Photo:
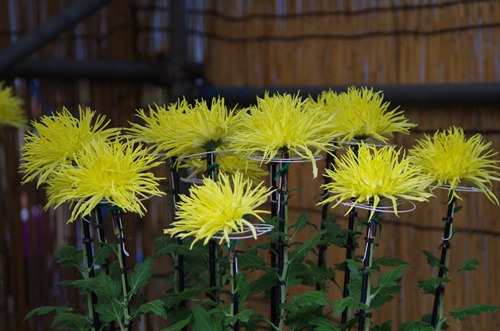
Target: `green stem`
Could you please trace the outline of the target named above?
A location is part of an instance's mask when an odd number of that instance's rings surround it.
[[[444,313],[444,284],[442,284],[443,290],[440,295],[439,300],[439,304],[438,317],[436,326],[435,331],[437,331],[441,330],[442,326],[446,319],[444,317],[443,319]],[[443,271],[443,278],[445,278],[447,273],[446,271],[449,267],[449,257],[450,253],[451,252],[447,251],[445,264],[446,268],[447,269]]]
[[[376,225],[375,220],[372,220],[367,226],[366,242],[365,247],[365,252],[363,260],[362,278],[361,295],[361,303],[362,303],[369,307],[371,302],[371,289],[370,274],[369,272],[372,266],[373,246],[375,233],[376,229]],[[358,327],[358,331],[369,331],[370,327],[370,323],[369,314],[365,313],[364,308],[360,312]]]
[[[121,211],[117,209],[113,209],[112,214],[114,230],[117,238],[118,246],[117,254],[121,276],[121,280],[123,299],[122,303],[125,323],[118,322],[122,331],[131,330],[131,319],[129,309],[129,303],[128,284],[125,263],[124,257],[125,253],[124,248],[124,243],[123,230],[121,218]]]
[[[229,246],[228,257],[230,266],[231,292],[231,297],[230,316],[235,317],[239,312],[239,301],[238,294],[236,290],[237,286],[236,281],[236,276],[238,272],[237,257],[237,250],[235,242],[230,242]],[[232,330],[239,331],[239,323],[236,319],[232,325]]]
[[[368,276],[367,292],[367,296],[366,305],[369,306],[370,306],[371,300],[371,287],[370,276]],[[370,325],[369,318],[368,315],[365,319],[365,331],[369,331],[370,329]],[[372,251],[372,247],[370,247],[369,260],[369,269],[371,269],[372,265],[372,257],[373,255],[371,249]]]
[[[87,298],[88,316],[92,326],[91,329],[92,331],[96,331],[96,329],[94,325],[93,326],[94,318],[94,312],[92,300],[92,295],[91,291],[87,291]],[[82,248],[83,256],[83,267],[81,271],[83,279],[90,279],[89,274],[90,266],[88,266],[87,259],[87,255],[86,248],[84,247]],[[80,218],[80,223],[82,236],[83,236],[84,230],[84,223],[85,221],[83,217]]]
[[[281,331],[283,330],[285,316],[285,312],[284,305],[286,303],[287,291],[287,284],[286,280],[289,262],[287,245],[285,245],[285,249],[283,251],[283,268],[282,273],[279,277],[281,289],[280,315],[278,330]],[[285,216],[283,222],[283,241],[287,240],[286,239],[286,235],[288,232],[288,208],[286,202],[284,205],[284,214]],[[288,196],[285,193],[285,199],[287,200]]]
[[[123,304],[125,320],[125,324],[128,325],[130,322],[129,305],[128,307],[129,302],[127,284],[126,275],[126,271],[124,266],[122,245],[121,242],[118,246],[118,256],[119,264],[121,272],[121,278],[123,297]],[[122,323],[120,323],[120,326],[121,330],[124,330]]]

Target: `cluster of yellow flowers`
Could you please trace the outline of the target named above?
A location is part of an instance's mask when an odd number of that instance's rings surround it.
[[[11,126],[19,129],[25,127],[27,120],[22,109],[22,105],[23,103],[21,99],[15,95],[11,87],[6,87],[4,82],[0,82],[0,126]]]
[[[126,139],[119,139],[120,128],[105,128],[110,123],[89,108],[79,108],[79,118],[75,117],[65,108],[59,113],[41,117],[39,121],[32,121],[33,131],[29,131],[25,136],[25,144],[22,148],[21,169],[24,173],[24,183],[37,178],[37,186],[43,183],[47,185],[48,202],[46,208],[52,205],[57,206],[67,202],[74,206],[69,222],[74,221],[77,217],[88,215],[100,202],[106,202],[127,211],[137,212],[142,215],[145,209],[140,201],[141,197],[165,194],[158,189],[158,179],[150,172],[146,171],[159,164],[155,157],[148,155],[146,150],[140,146],[136,147]]]
[[[38,178],[38,184],[47,183],[50,204],[57,205],[68,202],[74,206],[71,220],[88,213],[103,199],[126,210],[143,214],[145,210],[138,197],[162,194],[158,189],[158,178],[146,171],[159,164],[159,156],[178,159],[180,166],[189,168],[193,177],[206,169],[206,162],[199,154],[222,151],[218,156],[219,176],[216,181],[205,177],[202,185],[193,185],[188,196],[182,195],[178,208],[177,219],[165,233],[182,237],[190,236],[206,241],[219,232],[227,241],[232,231],[238,231],[247,225],[255,233],[253,225],[243,217],[251,214],[262,220],[255,208],[264,203],[271,191],[263,186],[262,178],[266,173],[260,166],[284,155],[293,155],[310,161],[313,165],[313,175],[317,177],[316,156],[323,152],[330,153],[346,142],[356,145],[335,160],[335,169],[325,171],[331,182],[322,186],[331,192],[330,198],[322,203],[334,202],[333,207],[346,200],[352,201],[352,206],[365,202],[372,206],[371,218],[382,199],[390,200],[397,215],[397,199],[425,201],[431,196],[430,185],[448,185],[452,195],[458,197],[457,188],[462,181],[472,182],[498,205],[498,200],[487,186],[494,180],[500,180],[498,162],[492,159],[493,153],[478,134],[466,140],[462,129],[454,127],[419,141],[408,155],[392,146],[376,147],[372,141],[384,143],[395,133],[407,134],[413,126],[398,108],[390,110],[381,93],[372,89],[351,87],[344,93],[325,91],[315,99],[311,97],[303,99],[298,95],[267,93],[252,106],[240,110],[227,108],[223,98],[214,98],[210,104],[203,100],[190,104],[184,99],[166,106],[150,106],[148,112],[139,108],[137,115],[145,124],[132,123],[121,140],[117,136],[119,129],[107,129],[108,122],[89,109],[80,109],[79,120],[66,110],[32,123],[36,131],[26,134],[22,164],[26,182]],[[251,162],[257,155],[261,162]]]

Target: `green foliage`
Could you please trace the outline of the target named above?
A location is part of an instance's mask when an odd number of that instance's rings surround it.
[[[432,331],[435,329],[427,323],[426,322],[418,321],[409,321],[404,323],[400,326],[399,331]]]
[[[192,327],[194,331],[223,331],[223,329],[219,319],[212,317],[207,311],[200,307],[195,306],[192,313],[193,319]]]
[[[344,252],[348,237],[352,239],[355,247],[361,232],[344,229],[331,217],[323,222],[324,230],[319,230],[305,241],[299,241],[301,231],[309,231],[310,226],[319,227],[310,223],[304,211],[285,233],[280,233],[276,227],[270,232],[267,242],[237,247],[239,272],[233,277],[229,272],[228,251],[220,246],[217,251],[218,270],[220,285],[213,288],[208,287],[208,250],[200,241],[191,247],[192,239],[185,239],[182,243],[163,236],[155,240],[156,253],[128,270],[126,277],[128,281],[125,291],[122,283],[123,277],[117,258],[117,244],[100,243],[94,246],[95,278],[85,278],[86,272],[82,269],[83,252],[71,246],[60,246],[57,251],[59,265],[66,268],[76,268],[81,278],[61,281],[58,285],[71,286],[79,290],[83,298],[92,292],[96,295],[95,314],[99,315],[103,329],[106,323],[116,323],[120,328],[149,314],[154,314],[168,321],[168,326],[160,331],[179,331],[187,327],[194,331],[228,331],[237,323],[246,331],[278,330],[262,313],[244,307],[249,298],[268,301],[271,291],[280,276],[275,268],[269,266],[265,255],[273,247],[269,241],[283,238],[286,248],[285,273],[280,277],[285,291],[285,302],[281,305],[284,323],[291,330],[308,330],[325,331],[350,330],[356,326],[359,319],[355,312],[363,310],[370,318],[374,309],[380,309],[400,291],[400,283],[409,264],[394,257],[385,256],[373,258],[369,269],[362,271],[361,256],[354,256],[333,268],[318,265],[317,250],[320,245],[329,249]],[[44,306],[28,312],[26,319],[36,315],[54,314],[53,329],[87,331],[91,329],[92,321],[87,311],[81,311],[71,308]],[[445,271],[445,277],[437,277],[418,281],[422,293],[435,294],[437,288],[446,286],[458,272],[475,270],[479,262],[475,259],[469,259],[453,271],[441,264],[439,259],[428,251],[423,251],[428,265]],[[457,308],[439,319],[440,330],[447,330],[446,319],[453,318],[462,321],[469,315],[478,315],[482,312],[496,312],[500,307],[493,305],[481,305],[465,308]],[[175,269],[179,255],[183,256],[186,288],[181,291],[177,288],[177,272],[168,272],[161,274],[153,274],[153,267],[156,261],[166,262]],[[342,290],[336,279],[336,272],[342,272],[350,270],[349,296],[329,303],[325,289],[333,286]],[[145,289],[153,278],[168,282],[170,285],[164,295],[146,303]],[[400,326],[399,331],[421,330],[426,331],[434,330],[430,325],[430,316],[424,316],[421,321],[407,321]],[[360,302],[363,273],[367,273],[370,280],[370,291],[365,304]],[[238,296],[239,311],[233,316],[230,307],[231,298],[230,285],[234,286],[234,294]],[[370,331],[392,331],[391,321],[386,321],[379,325],[370,325]],[[346,308],[349,312],[349,317],[345,325],[339,325],[337,318]],[[294,285],[309,289],[294,296],[287,294]],[[268,221],[277,226],[278,217]],[[366,226],[362,220],[358,220],[358,226]],[[181,302],[190,302],[185,307]]]
[[[500,310],[500,306],[488,304],[482,304],[484,305],[468,306],[470,307],[461,308],[457,308],[453,311],[449,313],[449,316],[455,319],[457,319],[461,321],[465,321],[467,315],[475,316],[479,316],[481,312],[488,312],[492,313],[497,311]]]
[[[391,321],[385,321],[381,326],[377,325],[372,328],[371,331],[391,331],[392,329]]]

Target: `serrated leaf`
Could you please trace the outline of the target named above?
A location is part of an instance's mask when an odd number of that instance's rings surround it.
[[[307,211],[303,211],[300,216],[299,215],[297,222],[292,226],[295,227],[295,232],[293,236],[294,236],[299,232],[304,229],[307,225]]]
[[[359,301],[359,300],[352,297],[348,297],[337,300],[333,304],[333,312],[334,316],[336,316],[343,312],[345,308],[358,309],[367,309],[368,307],[364,304]]]
[[[476,266],[480,265],[478,259],[474,258],[471,258],[465,262],[459,267],[456,269],[455,273],[459,271],[465,270],[468,271],[476,270]]]
[[[422,251],[426,258],[427,264],[432,267],[441,267],[446,268],[440,263],[440,259],[439,259],[430,252],[425,250]],[[447,271],[446,269],[445,271]]]
[[[119,324],[124,324],[123,318],[124,320],[124,309],[127,309],[116,299],[111,299],[104,302],[100,302],[95,305],[95,309],[98,314],[103,322],[111,322],[115,321],[121,323]]]
[[[176,251],[178,249],[178,245],[169,237],[158,237],[160,238],[156,238],[154,242],[156,250],[155,256],[158,257],[165,255],[169,255]]]
[[[192,313],[193,319],[193,331],[223,331],[221,324],[219,319],[212,318],[209,313],[202,308],[195,306]]]
[[[60,266],[70,268],[75,267],[80,269],[81,262],[83,258],[83,252],[78,250],[73,246],[65,245],[61,245],[56,251],[56,255],[59,256],[57,262]]]
[[[55,316],[52,325],[53,327],[57,325],[57,329],[60,330],[86,331],[91,328],[91,324],[89,320],[86,316],[72,312],[62,311],[58,311]]]
[[[44,315],[56,310],[60,309],[62,308],[51,306],[42,306],[37,308],[36,308],[27,313],[27,314],[24,319],[24,320],[28,319],[34,315]]]
[[[500,306],[488,304],[483,304],[485,305],[479,305],[462,308],[458,308],[451,312],[450,312],[449,316],[453,317],[454,319],[458,319],[463,322],[466,318],[466,314],[467,315],[479,316],[481,312],[494,312],[498,310],[500,310]]]
[[[384,257],[382,257],[374,259],[373,260],[372,265],[391,266],[391,267],[394,266],[398,265],[407,264],[406,262],[400,259],[388,256]]]
[[[409,321],[404,323],[400,326],[399,331],[432,331],[435,329],[427,323],[420,321]]]
[[[379,279],[377,288],[371,296],[371,305],[374,308],[382,307],[383,303],[390,301],[393,297],[389,294],[397,293],[399,290],[398,282],[400,281],[403,275],[404,270],[410,266],[408,264],[404,264],[396,267],[390,271],[381,275]]]
[[[328,306],[329,303],[325,292],[319,291],[309,291],[299,295],[293,296],[292,298],[292,302],[299,304],[301,306],[308,306],[313,305]]]
[[[106,274],[103,273],[94,278],[77,280],[73,282],[74,286],[81,289],[94,292],[99,297],[114,298],[118,298],[121,292],[121,288],[120,284],[118,280],[112,279]]]
[[[309,324],[315,326],[314,330],[317,331],[340,331],[341,329],[337,327],[334,323],[327,319],[323,317],[319,316],[314,316],[309,318]]]
[[[265,291],[273,287],[276,283],[276,278],[274,274],[270,273],[266,273],[249,284],[249,296],[254,295],[260,292]]]
[[[300,262],[317,243],[317,242],[325,232],[326,231],[320,231],[316,233],[307,241],[298,245],[297,246],[295,250],[290,253],[289,254],[289,264],[293,264],[294,263],[296,264]]]
[[[93,258],[93,261],[95,265],[102,265],[106,263],[106,259],[108,259],[111,254],[110,248],[106,246],[103,246],[96,250],[96,251]]]
[[[381,326],[377,325],[372,328],[371,331],[391,331],[392,329],[391,321],[385,321]]]
[[[442,278],[436,277],[435,278],[431,278],[424,280],[420,280],[418,281],[419,285],[419,288],[424,292],[422,293],[431,294],[435,294],[436,289],[441,285],[443,285],[450,281],[450,279],[446,277]]]
[[[403,264],[396,267],[390,271],[381,275],[378,282],[378,286],[377,291],[380,291],[382,288],[395,286],[399,283],[398,282],[402,277],[405,269],[406,269],[411,265],[407,264]]]
[[[238,255],[238,261],[239,269],[242,270],[249,270],[253,271],[258,270],[265,270],[266,268],[266,264],[264,259],[260,256],[246,252],[243,254]]]
[[[361,277],[360,268],[360,264],[354,260],[348,259],[346,262],[347,266],[350,271],[351,278],[354,279],[360,279]]]
[[[160,331],[176,331],[181,330],[187,325],[188,325],[191,320],[192,316],[190,315],[189,317],[176,323],[170,327],[161,329]]]
[[[130,295],[134,294],[137,290],[147,284],[152,275],[153,258],[149,256],[146,260],[141,263],[137,264],[134,268],[133,272],[130,273],[129,277]]]
[[[162,301],[158,299],[142,304],[139,308],[139,312],[146,314],[145,313],[151,312],[158,316],[162,317],[166,319],[167,317],[167,313]]]

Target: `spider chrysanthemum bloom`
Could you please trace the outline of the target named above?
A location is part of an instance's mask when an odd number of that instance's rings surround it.
[[[11,87],[5,87],[3,81],[0,85],[0,126],[11,126],[20,129],[25,127],[27,120],[22,109],[22,105],[23,103],[21,99],[15,95]]]
[[[150,111],[150,118],[143,112],[138,115],[146,121],[146,126],[133,125],[134,139],[139,140],[141,136],[148,137],[143,140],[157,145],[157,150],[164,152],[166,158],[175,156],[182,158],[192,154],[201,153],[211,150],[222,150],[227,148],[229,143],[228,138],[238,130],[241,114],[234,109],[230,110],[226,107],[224,98],[214,98],[209,106],[205,100],[197,100],[193,106],[183,100],[166,108],[159,108],[155,111]]]
[[[220,171],[228,175],[233,175],[237,172],[241,172],[245,179],[250,179],[255,184],[260,183],[263,179],[263,177],[268,175],[268,172],[261,168],[258,161],[249,160],[244,157],[236,155],[222,153],[217,156],[217,163],[219,171]],[[207,166],[206,159],[201,157],[194,158],[190,158],[180,167],[187,168],[190,173],[188,178],[192,178],[207,171]]]
[[[234,137],[232,147],[245,155],[262,153],[262,160],[271,160],[281,153],[293,153],[303,158],[311,160],[313,167],[313,176],[317,176],[317,168],[314,156],[332,147],[331,137],[324,132],[334,132],[331,129],[333,121],[318,107],[311,106],[307,99],[303,100],[299,95],[281,94],[270,95],[266,93],[263,98],[257,98],[257,104],[249,108],[242,121],[242,127]]]
[[[169,150],[174,142],[173,141],[172,132],[179,123],[183,122],[187,112],[192,108],[185,98],[170,104],[166,107],[157,105],[153,109],[150,105],[147,112],[143,109],[138,109],[136,115],[139,118],[144,122],[144,124],[130,123],[131,127],[127,129],[133,141],[146,143],[152,147],[158,153],[164,152]]]
[[[24,172],[23,182],[25,183],[32,180],[39,175],[37,186],[45,182],[48,176],[55,171],[61,164],[73,164],[76,155],[79,151],[82,145],[91,139],[96,136],[106,140],[120,130],[115,128],[106,128],[109,122],[105,120],[104,116],[98,115],[89,108],[83,109],[80,106],[79,113],[79,118],[74,117],[66,108],[50,116],[43,116],[37,121],[32,121],[34,131],[27,132],[24,139],[26,143],[22,148],[21,168]]]
[[[257,234],[255,226],[245,218],[252,215],[262,222],[263,220],[259,213],[268,213],[268,211],[255,209],[266,202],[271,190],[261,183],[254,187],[250,179],[246,179],[238,172],[231,176],[219,172],[217,182],[205,177],[202,185],[195,185],[190,188],[190,195],[180,195],[180,201],[177,206],[176,221],[171,224],[171,228],[165,229],[163,233],[182,238],[193,236],[194,238],[191,248],[195,242],[202,240],[205,244],[212,238],[217,235],[221,236],[220,242],[225,241],[229,243],[231,233],[243,231],[247,226],[251,231],[256,239]]]
[[[334,132],[340,134],[339,141],[342,143],[347,141],[372,139],[377,141],[386,142],[395,132],[409,134],[409,129],[417,125],[408,122],[408,119],[403,115],[403,111],[398,111],[399,106],[389,111],[390,103],[383,100],[383,95],[381,91],[373,92],[374,89],[350,87],[347,92],[340,93],[337,97],[337,115],[335,119],[335,123]]]
[[[491,181],[500,181],[499,166],[499,161],[490,158],[497,154],[491,150],[491,142],[486,143],[481,135],[477,134],[467,139],[462,128],[452,126],[446,130],[435,132],[433,136],[426,135],[423,139],[416,141],[416,145],[408,152],[414,156],[414,163],[431,176],[435,182],[436,186],[448,185],[451,194],[450,199],[454,197],[459,198],[456,190],[459,185],[464,182],[471,183],[484,192],[491,201],[498,205],[498,200],[491,190],[487,185],[491,185]]]
[[[338,110],[338,106],[340,99],[337,93],[331,90],[327,90],[329,91],[324,91],[318,95],[316,99],[310,96],[308,99],[309,105],[314,108],[318,108],[325,112],[325,116],[331,121],[335,121],[337,114]],[[332,130],[332,126],[326,126],[325,131],[325,135],[331,135],[333,139],[338,135],[334,132],[330,132],[329,130]]]
[[[48,198],[47,207],[51,205],[58,206],[68,201],[72,207],[72,213],[69,222],[74,221],[77,217],[88,215],[101,202],[106,202],[120,208],[126,212],[133,212],[143,216],[146,209],[140,199],[164,194],[159,188],[159,179],[149,170],[160,164],[156,157],[150,154],[140,145],[135,146],[127,141],[121,141],[117,138],[109,140],[97,136],[82,145],[75,157],[74,165],[66,164],[61,165],[58,170],[51,174],[47,181],[47,192]]]
[[[331,193],[330,197],[319,203],[322,204],[334,202],[333,208],[344,201],[351,199],[352,205],[348,212],[359,203],[367,203],[372,205],[369,222],[373,216],[378,205],[383,198],[391,200],[394,212],[397,216],[397,207],[398,199],[425,201],[432,195],[426,190],[432,179],[423,174],[418,166],[412,165],[409,157],[402,156],[400,161],[401,149],[397,150],[389,145],[379,148],[361,143],[357,156],[355,150],[349,150],[335,161],[335,170],[326,169],[326,175],[332,179],[331,183],[321,185]]]

